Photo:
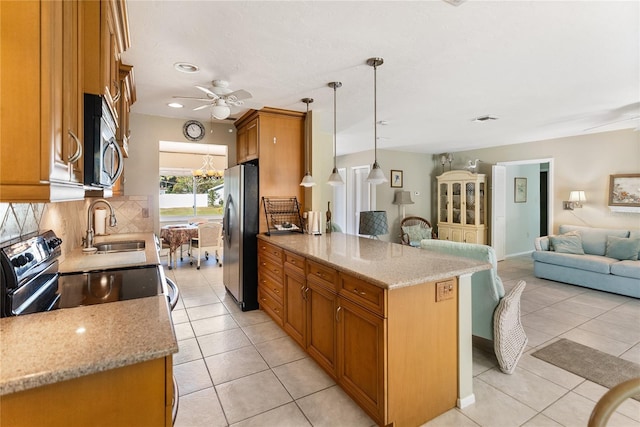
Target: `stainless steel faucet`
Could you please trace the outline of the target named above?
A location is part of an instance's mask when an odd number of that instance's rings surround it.
[[[114,228],[117,224],[117,219],[115,215],[114,210],[112,206],[107,200],[103,199],[97,199],[90,204],[88,208],[87,215],[87,225],[86,236],[84,240],[84,248],[89,248],[93,247],[94,237],[94,228],[93,215],[92,215],[94,207],[99,203],[103,203],[107,205],[110,210],[109,220],[109,225]]]

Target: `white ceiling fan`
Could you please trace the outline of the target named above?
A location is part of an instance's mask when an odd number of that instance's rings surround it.
[[[212,80],[212,89],[202,86],[196,85],[195,87],[202,91],[207,97],[194,97],[174,96],[174,98],[187,99],[192,99],[207,103],[193,109],[196,111],[210,107],[212,117],[221,120],[227,119],[231,112],[231,107],[239,107],[245,104],[244,100],[252,97],[251,93],[243,89],[232,91],[229,87],[229,82],[225,80]]]

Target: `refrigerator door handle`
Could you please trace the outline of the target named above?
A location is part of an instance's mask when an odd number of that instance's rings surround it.
[[[226,238],[228,242],[231,242],[230,216],[230,209],[231,199],[231,195],[229,195],[226,202],[226,211],[224,217],[223,226],[225,233]]]

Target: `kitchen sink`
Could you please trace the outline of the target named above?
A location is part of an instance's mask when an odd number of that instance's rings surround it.
[[[94,245],[97,249],[98,254],[99,253],[130,252],[131,251],[141,251],[145,250],[145,240],[131,240],[129,241],[115,241],[96,243]]]

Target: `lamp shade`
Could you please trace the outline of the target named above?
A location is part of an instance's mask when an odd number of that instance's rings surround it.
[[[364,211],[360,212],[359,227],[359,234],[364,235],[376,236],[386,234],[388,233],[388,225],[386,211]]]
[[[375,185],[383,183],[388,181],[384,175],[384,173],[377,162],[378,161],[374,162],[373,166],[366,180],[368,182]]]
[[[300,184],[301,186],[306,187],[310,187],[315,185],[315,183],[312,176],[308,171],[304,176]]]
[[[334,186],[344,185],[344,180],[343,182],[342,178],[339,173],[337,168],[333,168],[333,170],[328,180],[328,184]]]
[[[569,201],[574,202],[585,202],[586,198],[585,191],[571,191],[570,194]]]
[[[414,204],[413,200],[411,198],[411,192],[409,191],[397,191],[394,195],[394,199],[392,203],[393,204],[397,205]]]

